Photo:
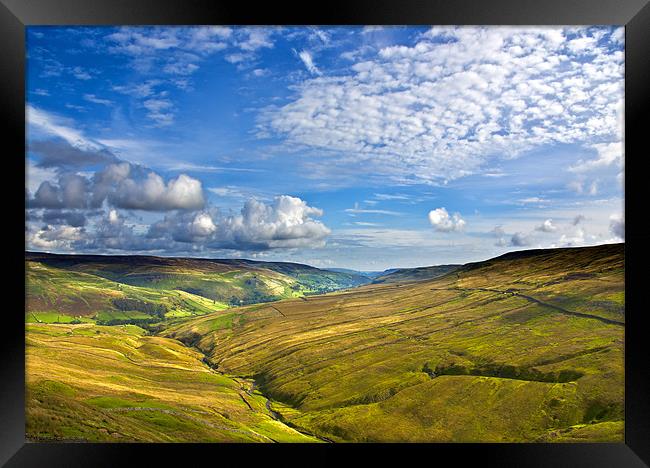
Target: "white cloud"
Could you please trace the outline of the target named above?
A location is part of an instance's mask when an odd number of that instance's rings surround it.
[[[407,195],[401,194],[391,194],[375,193],[374,196],[377,200],[408,200],[411,198]]]
[[[113,209],[111,211],[110,209],[108,220],[110,224],[118,224],[120,221],[119,215],[117,211]]]
[[[320,75],[322,74],[313,61],[312,55],[306,50],[302,50],[301,52],[297,53],[298,56],[303,63],[306,69],[313,75]]]
[[[347,213],[352,215],[361,214],[378,214],[385,215],[398,216],[402,214],[402,213],[394,211],[388,210],[374,209],[360,208],[359,203],[355,203],[354,208],[350,208],[343,210]]]
[[[304,247],[324,244],[324,239],[331,231],[320,222],[313,219],[314,216],[322,216],[322,210],[308,206],[306,202],[296,197],[282,195],[274,199],[273,203],[269,205],[255,200],[249,200],[242,209],[240,215],[232,216],[227,218],[220,225],[222,236],[218,244],[232,245],[237,246],[242,245],[259,246],[269,248],[281,248]]]
[[[593,180],[589,185],[589,182],[585,180],[584,176],[580,176],[577,180],[573,180],[566,185],[567,188],[572,191],[579,195],[583,194],[587,195],[594,196],[598,194],[598,180]]]
[[[144,107],[148,112],[148,117],[156,122],[160,126],[167,126],[172,124],[174,119],[174,114],[170,111],[173,107],[172,103],[168,100],[164,99],[148,99],[143,102]]]
[[[351,224],[353,224],[359,226],[370,226],[374,227],[381,226],[380,224],[376,223],[366,222],[356,221]]]
[[[90,80],[92,77],[87,71],[80,67],[75,67],[72,69],[72,73],[75,78],[82,80]]]
[[[268,69],[256,68],[258,69],[255,69],[251,72],[253,76],[258,77],[263,77],[269,75],[270,73]]]
[[[253,199],[247,201],[239,214],[227,216],[220,216],[214,211],[166,216],[163,220],[152,225],[147,236],[154,239],[169,238],[175,242],[196,243],[212,248],[241,250],[248,251],[284,248],[315,247],[323,246],[330,231],[324,224],[312,218],[323,215],[322,210],[310,206],[299,198],[283,195],[275,198],[270,205]]]
[[[121,181],[115,190],[109,196],[109,200],[114,206],[129,209],[136,209],[152,211],[162,211],[178,209],[185,210],[194,210],[203,208],[205,204],[202,186],[200,181],[189,176],[182,174],[166,183],[159,174],[150,172],[144,180],[139,180],[128,178]]]
[[[548,203],[549,201],[550,200],[544,198],[538,197],[526,197],[528,198],[519,199],[518,202],[522,204],[533,204]]]
[[[580,227],[576,227],[572,232],[568,233],[562,234],[559,240],[559,244],[566,247],[579,246],[585,245],[586,241],[585,232],[584,228]]]
[[[606,167],[614,163],[622,164],[624,148],[621,141],[616,141],[616,142],[596,144],[593,146],[597,153],[597,157],[586,161],[582,160],[568,170],[579,173],[587,172]]]
[[[273,33],[272,29],[260,27],[253,27],[247,28],[241,31],[243,38],[238,44],[241,49],[247,51],[255,51],[261,48],[273,48],[274,45],[271,39]]]
[[[83,94],[83,99],[87,101],[92,103],[99,104],[107,106],[112,106],[113,102],[107,99],[98,98],[98,97],[93,94]]]
[[[104,149],[99,145],[90,139],[85,137],[83,133],[73,127],[74,123],[70,122],[69,120],[30,105],[26,105],[26,119],[29,126],[38,133],[44,134],[48,136],[55,136],[61,138],[67,142],[72,146],[84,150],[99,150]],[[29,135],[31,137],[36,135]]]
[[[250,54],[234,53],[225,56],[225,60],[229,62],[230,63],[236,64],[247,61],[253,58]]]
[[[162,177],[154,172],[146,172],[142,167],[130,165],[127,161],[108,165],[99,171],[88,175],[61,173],[58,177],[58,181],[43,180],[28,203],[30,208],[42,208],[51,209],[74,208],[88,209],[101,207],[106,199],[111,206],[118,208],[136,209],[148,211],[195,210],[203,208],[205,203],[202,185],[200,181],[184,174],[165,182]]]
[[[353,64],[349,75],[313,77],[297,85],[295,95],[289,104],[264,108],[258,119],[259,136],[281,136],[287,147],[298,151],[313,150],[323,165],[363,164],[370,171],[400,182],[421,182],[436,183],[477,172],[491,158],[512,158],[541,145],[567,143],[607,145],[622,138],[623,56],[620,50],[597,46],[584,56],[577,41],[569,48],[568,32],[561,28],[477,27],[435,27],[412,46],[392,46]],[[581,29],[582,36],[589,38],[599,33],[597,29]]]
[[[557,231],[557,226],[554,225],[551,219],[546,219],[543,223],[535,228],[538,231],[544,232],[548,233]]]
[[[451,217],[444,207],[429,211],[428,217],[429,221],[436,231],[443,232],[461,231],[467,223],[461,218],[460,213],[454,213]]]
[[[49,251],[61,249],[68,249],[77,241],[82,239],[85,231],[83,227],[60,226],[55,226],[47,225],[35,232],[30,232],[28,236],[28,245],[32,248],[40,249]]]

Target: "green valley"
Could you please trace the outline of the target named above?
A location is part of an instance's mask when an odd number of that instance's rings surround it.
[[[622,442],[624,422],[624,244],[591,247],[521,251],[473,264],[398,270],[384,275],[375,284],[351,284],[354,273],[331,272],[288,264],[261,264],[240,260],[151,259],[138,263],[137,257],[69,258],[28,254],[27,322],[27,336],[28,436],[33,439],[174,441],[495,442]],[[252,274],[258,279],[242,297],[253,300],[256,286],[267,294],[269,281],[285,284],[274,300],[236,307],[215,293],[218,278],[233,278],[226,296],[254,276],[238,277]],[[347,289],[311,296],[318,286],[334,289],[334,283]],[[150,318],[137,327],[119,314],[127,314],[134,321]]]
[[[369,282],[368,278],[354,274],[333,272],[299,264],[259,262],[244,260],[219,260],[125,256],[60,255],[26,252],[28,321],[68,323],[92,319],[102,324],[130,323],[135,324],[155,323],[167,318],[200,315],[234,306],[298,297],[352,287]]]

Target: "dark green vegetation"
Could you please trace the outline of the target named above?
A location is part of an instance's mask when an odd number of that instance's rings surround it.
[[[334,441],[623,441],[624,245],[607,245],[595,247],[521,252],[462,267],[442,277],[410,283],[377,284],[322,296],[236,309],[230,327],[214,326],[220,317],[209,315],[170,326],[164,334],[202,349],[217,370],[254,379],[264,394],[286,406],[275,409],[289,424]]]
[[[306,296],[304,289],[291,299],[233,308],[200,294],[202,285],[217,273],[202,260],[176,259],[186,270],[204,268],[195,281],[200,287],[190,292],[168,287],[169,263],[155,268],[165,279],[153,282],[151,262],[142,267],[116,256],[114,262],[57,263],[28,257],[28,320],[34,303],[49,305],[34,315],[71,313],[79,321],[96,321],[115,313],[158,320],[150,333],[132,325],[107,327],[91,323],[27,325],[28,434],[31,439],[135,440],[146,441],[415,441],[466,442],[551,441],[623,441],[624,245],[518,252],[436,273],[436,267],[396,271],[383,282],[317,296]],[[320,270],[275,263],[272,274],[294,279]],[[240,269],[253,262],[232,261]]]
[[[164,318],[200,315],[229,307],[320,293],[359,285],[371,281],[363,276],[326,271],[300,264],[259,262],[244,260],[216,260],[167,258],[134,256],[56,255],[26,252],[28,321],[68,323],[94,319],[97,323],[109,325],[123,323],[143,325],[158,322]]]

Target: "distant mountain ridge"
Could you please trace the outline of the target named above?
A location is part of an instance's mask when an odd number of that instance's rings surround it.
[[[174,258],[134,255],[84,255],[52,254],[26,251],[25,255],[27,278],[28,319],[34,321],[51,320],[55,321],[92,320],[104,323],[150,323],[168,318],[202,314],[229,307],[300,297],[350,288],[369,283],[370,279],[365,276],[327,271],[306,265],[284,262],[260,262],[249,260],[223,259]]]
[[[387,283],[406,282],[428,280],[443,276],[456,270],[462,267],[464,265],[456,264],[452,264],[448,265],[441,265],[424,267],[397,269],[389,270],[378,276],[373,279],[373,284]]]
[[[148,267],[152,268],[157,267],[193,268],[208,271],[227,271],[237,268],[243,268],[253,270],[268,270],[298,279],[305,275],[318,275],[328,279],[332,290],[355,286],[367,283],[366,276],[352,271],[337,271],[321,269],[304,264],[288,262],[275,262],[257,261],[245,259],[220,259],[185,257],[165,257],[141,255],[109,255],[75,254],[56,254],[26,251],[25,256],[26,261],[35,261],[62,268],[84,268],[84,265],[95,265],[98,275],[106,274],[109,279],[115,279],[109,273],[123,272],[123,268],[130,265],[139,268]]]
[[[386,274],[390,272],[396,271],[396,269],[390,269],[382,271],[362,271],[350,269],[342,268],[329,268],[326,270],[341,273],[345,273],[364,276],[370,278],[374,278]]]

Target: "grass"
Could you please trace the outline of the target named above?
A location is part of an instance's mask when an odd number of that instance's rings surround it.
[[[485,262],[465,266],[449,274],[428,280],[404,281],[402,272],[400,282],[365,286],[348,291],[231,310],[228,326],[219,326],[225,319],[213,313],[170,326],[163,334],[198,347],[220,371],[254,379],[262,392],[283,405],[277,410],[292,426],[335,441],[423,441],[452,442],[568,441],[572,440],[622,442],[624,414],[624,316],[623,245],[610,245],[589,248],[561,249],[512,254]]]
[[[160,442],[304,442],[326,440],[341,442],[623,442],[624,419],[624,260],[622,244],[596,247],[517,252],[484,262],[456,267],[441,275],[437,269],[397,270],[395,279],[385,274],[381,283],[320,295],[337,279],[324,275],[319,283],[312,268],[280,263],[266,264],[235,260],[223,263],[191,259],[154,259],[147,257],[30,258],[28,262],[28,295],[27,328],[27,434],[31,440],[137,441]],[[286,300],[239,307],[199,294],[218,283],[230,290],[250,288],[245,297],[266,300],[267,291]]]
[[[29,267],[36,272],[27,278],[35,306],[44,303],[90,308],[95,303],[87,300],[84,293],[95,283],[95,294],[99,294],[101,289],[115,289],[117,283],[124,292],[130,287],[146,290],[153,296],[157,292],[181,291],[223,307],[271,301],[337,290],[357,286],[368,282],[368,278],[358,275],[317,269],[310,266],[290,263],[256,262],[245,260],[220,260],[168,258],[133,256],[114,256],[56,255],[27,252],[26,257]],[[63,298],[50,288],[58,275],[68,275],[72,283],[83,277],[84,287],[69,290]]]
[[[251,409],[241,398],[248,398],[239,381],[215,372],[202,362],[202,355],[174,340],[147,335],[144,330],[133,326],[105,327],[91,324],[73,325],[28,324],[26,366],[27,384],[27,435],[30,440],[56,440],[180,442],[268,442],[273,440],[288,442],[310,442],[314,439],[274,420],[265,406],[263,396]]]
[[[220,302],[179,290],[154,289],[123,284],[81,271],[68,270],[29,260],[26,264],[27,276],[27,292],[26,296],[27,308],[25,319],[27,323],[62,323],[95,322],[106,324],[139,323],[159,322],[165,317],[171,318],[195,316],[226,309],[228,305]],[[120,301],[130,301],[143,310],[122,310]],[[155,309],[164,311],[164,317],[154,314]]]

